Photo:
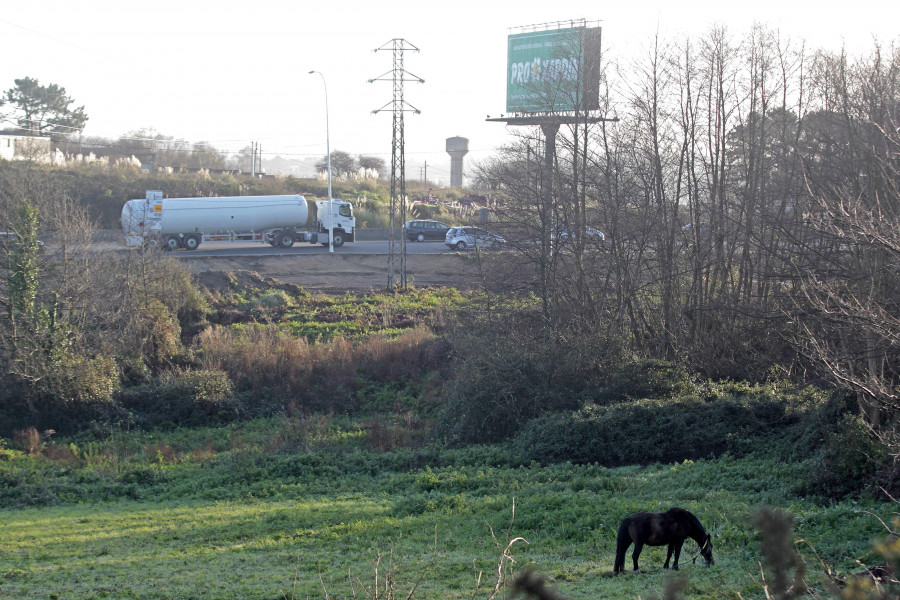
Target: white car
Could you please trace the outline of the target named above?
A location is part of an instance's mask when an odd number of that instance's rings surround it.
[[[592,240],[602,242],[605,240],[605,236],[603,232],[587,225],[584,231],[585,238],[588,240]],[[551,233],[551,239],[557,239],[561,242],[567,241],[572,235],[569,230],[563,228],[556,232]]]
[[[484,229],[477,227],[465,226],[451,228],[446,234],[445,239],[445,243],[450,249],[460,250],[468,248],[495,249],[506,243],[503,238]]]
[[[17,234],[13,232],[0,232],[0,249],[7,249],[8,241],[13,240],[18,238]],[[38,239],[37,244],[39,248],[43,248],[44,242]]]

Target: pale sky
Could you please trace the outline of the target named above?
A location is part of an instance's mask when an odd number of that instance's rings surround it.
[[[448,179],[450,166],[444,139],[457,135],[470,139],[468,161],[481,159],[512,138],[510,129],[484,119],[505,112],[506,39],[513,27],[577,19],[600,22],[606,58],[623,60],[646,47],[657,32],[662,38],[700,34],[721,23],[739,40],[758,21],[809,47],[837,50],[844,44],[853,54],[869,51],[875,38],[886,45],[900,38],[900,5],[888,0],[855,2],[768,0],[741,2],[642,0],[608,3],[565,0],[457,1],[261,0],[149,0],[2,0],[0,14],[0,92],[13,87],[15,78],[34,77],[43,85],[60,84],[90,117],[84,134],[114,138],[141,127],[193,142],[206,141],[223,150],[236,151],[256,140],[267,157],[325,156],[325,94],[321,77],[307,73],[320,70],[327,83],[331,150],[382,156],[390,165],[392,120],[390,112],[371,114],[392,101],[391,82],[366,82],[392,71],[392,52],[374,50],[402,37],[420,51],[404,53],[404,68],[426,82],[405,84],[405,99],[422,113],[404,115],[408,179],[418,178],[421,163],[428,162],[429,178]]]

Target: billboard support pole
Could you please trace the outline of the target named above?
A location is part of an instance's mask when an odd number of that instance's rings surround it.
[[[542,255],[541,272],[542,285],[550,287],[548,267],[552,253],[553,179],[557,135],[561,125],[582,125],[619,120],[590,115],[600,109],[599,99],[601,42],[601,27],[587,27],[587,20],[570,21],[567,28],[559,28],[564,22],[557,22],[555,28],[548,24],[522,28],[523,32],[508,36],[507,85],[507,114],[496,118],[487,117],[487,122],[501,122],[509,126],[539,126],[545,138],[545,149],[542,169],[540,201],[540,218],[544,227],[541,242]],[[543,312],[545,320],[552,321],[551,309],[544,294]],[[552,90],[548,86],[554,84],[558,87]],[[576,51],[566,53],[574,47]]]
[[[553,245],[552,232],[554,228],[551,222],[553,201],[553,168],[556,151],[556,139],[559,128],[559,123],[550,122],[539,125],[545,139],[544,168],[545,172],[541,180],[543,204],[541,208],[541,219],[544,224],[550,224],[550,227],[544,227],[542,245],[544,255],[541,265],[543,286],[548,287],[553,283],[546,280],[550,273],[549,268],[552,259]],[[545,320],[550,324],[553,319],[551,309],[545,294],[541,294],[544,299],[543,311]]]

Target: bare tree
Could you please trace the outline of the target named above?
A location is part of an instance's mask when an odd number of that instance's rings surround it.
[[[900,110],[900,52],[895,48],[889,54],[877,46],[872,56],[851,66],[846,56],[823,57],[828,63],[827,91],[837,93],[840,119],[829,121],[834,133],[829,139],[839,146],[843,167],[836,173],[823,174],[819,163],[825,158],[812,154],[804,156],[808,169],[808,185],[812,204],[806,218],[815,235],[808,238],[797,303],[802,348],[836,385],[855,393],[868,426],[891,448],[896,461],[900,458],[900,440],[896,430],[900,413],[900,240]]]

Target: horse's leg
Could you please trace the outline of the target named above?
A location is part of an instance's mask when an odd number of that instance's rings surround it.
[[[675,546],[675,542],[671,542],[668,546],[666,559],[663,566],[664,569],[669,569],[669,565]],[[677,559],[676,557],[675,566],[676,571],[677,569]]]
[[[639,573],[638,560],[643,547],[644,543],[639,541],[635,542],[635,546],[634,551],[632,556],[633,562],[634,572]]]
[[[680,539],[671,544],[669,552],[672,553],[672,548],[674,545],[674,562],[672,568],[674,570],[678,570],[678,566],[680,554],[684,541],[684,539]]]

